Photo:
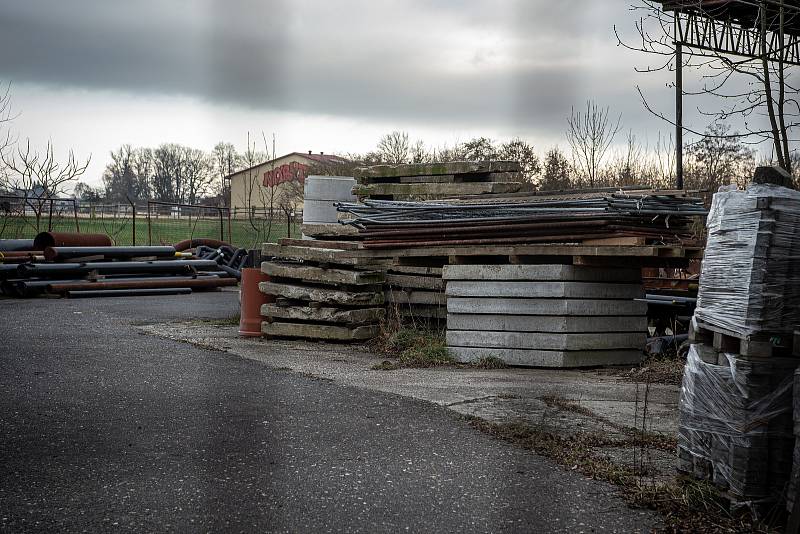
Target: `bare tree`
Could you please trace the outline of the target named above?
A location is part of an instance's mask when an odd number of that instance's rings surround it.
[[[716,191],[721,185],[726,185],[732,182],[742,186],[748,181],[754,171],[755,161],[755,152],[736,137],[736,132],[731,132],[731,126],[723,123],[717,123],[710,126],[706,134],[696,143],[687,147],[687,185],[694,188]]]
[[[409,155],[410,149],[408,132],[394,131],[380,138],[377,149],[381,159],[384,163],[398,164],[407,163],[409,159]]]
[[[66,161],[61,162],[55,158],[52,142],[48,142],[44,151],[38,151],[31,148],[30,140],[28,138],[24,145],[17,144],[14,149],[0,155],[1,160],[6,169],[3,188],[11,191],[24,198],[26,206],[33,212],[37,231],[41,229],[41,219],[45,206],[49,205],[48,199],[65,194],[70,184],[85,172],[90,162],[90,157],[85,161],[78,161],[70,149]]]
[[[621,115],[615,122],[610,117],[610,108],[600,108],[594,101],[587,101],[585,112],[577,111],[573,108],[568,119],[567,139],[572,149],[573,155],[577,165],[587,178],[589,187],[594,187],[604,158],[614,138],[620,129]]]
[[[668,4],[653,0],[638,0],[631,8],[641,14],[636,26],[638,36],[635,42],[627,43],[617,35],[619,44],[633,50],[644,52],[655,58],[655,63],[636,70],[643,72],[678,71],[688,70],[697,73],[699,80],[698,86],[690,89],[684,87],[682,76],[675,80],[680,98],[703,95],[700,113],[712,123],[735,120],[742,122],[745,131],[734,134],[722,134],[708,130],[702,132],[685,126],[653,107],[640,88],[639,92],[645,109],[673,125],[681,124],[681,130],[703,137],[711,135],[726,135],[747,144],[770,143],[777,164],[791,173],[793,131],[800,123],[800,105],[797,85],[791,83],[788,67],[798,65],[797,49],[798,37],[788,35],[785,28],[788,23],[796,24],[800,9],[795,3],[758,0],[736,3],[736,16],[730,16],[724,11],[729,7],[717,2],[681,1]]]
[[[184,201],[190,204],[197,204],[199,200],[212,191],[217,177],[214,172],[214,163],[212,157],[201,150],[187,147],[182,147],[182,173],[185,185],[184,190],[185,192]]]
[[[224,202],[230,205],[230,182],[227,178],[241,168],[242,158],[232,143],[219,142],[214,148],[212,154],[220,186],[219,194]]]
[[[10,131],[7,127],[13,118],[11,112],[11,102],[10,83],[8,83],[4,89],[0,88],[0,156],[5,156],[12,145],[12,140]],[[0,193],[7,182],[8,179],[6,166],[0,167]]]

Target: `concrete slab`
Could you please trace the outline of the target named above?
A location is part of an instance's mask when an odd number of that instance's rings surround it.
[[[435,305],[444,307],[447,300],[444,292],[438,291],[414,290],[395,290],[389,289],[385,291],[385,300],[390,303],[399,305],[410,304]]]
[[[358,324],[380,322],[385,316],[387,311],[383,308],[368,308],[346,309],[327,307],[313,308],[305,306],[278,306],[274,304],[266,304],[261,306],[261,316],[279,319],[285,319],[327,322],[342,324]]]
[[[390,164],[356,168],[353,172],[355,177],[361,182],[363,178],[376,177],[391,177],[475,173],[498,172],[518,172],[522,170],[518,161],[459,161],[455,162],[408,164]]]
[[[460,297],[506,297],[545,298],[626,299],[642,298],[644,294],[642,286],[638,284],[575,282],[570,281],[566,282],[554,281],[545,282],[537,281],[533,282],[517,281],[447,281],[446,295]]]
[[[518,349],[557,350],[594,350],[617,349],[643,349],[646,341],[646,336],[644,332],[636,333],[565,333],[472,331],[453,330],[448,326],[446,337],[448,346],[504,348]]]
[[[440,277],[428,276],[406,275],[387,273],[385,277],[386,284],[392,287],[401,288],[427,289],[442,292],[445,287],[445,283]]]
[[[390,273],[411,274],[436,276],[440,278],[442,277],[442,267],[409,266],[405,265],[393,265],[388,267],[388,272]]]
[[[317,302],[347,306],[377,306],[384,304],[384,295],[380,292],[356,292],[339,290],[310,286],[282,284],[271,282],[259,282],[259,289],[262,293],[297,300]]]
[[[262,322],[262,333],[269,336],[314,339],[324,340],[345,341],[365,340],[370,339],[376,336],[380,333],[380,327],[376,325],[366,326],[348,327],[324,325],[295,323],[273,322]]]
[[[575,316],[547,316],[513,315],[467,314],[449,313],[448,318],[448,328],[455,330],[478,330],[524,332],[646,332],[647,320],[646,316],[618,316],[614,317],[594,316],[583,317]]]
[[[385,276],[379,271],[363,271],[332,268],[328,269],[304,264],[281,262],[262,262],[261,267],[262,272],[273,277],[296,279],[313,282],[333,284],[367,285],[382,284]]]
[[[647,304],[642,302],[619,300],[569,299],[492,298],[464,297],[451,297],[446,300],[448,313],[527,315],[580,316],[641,316],[647,314]]]
[[[443,268],[443,278],[447,280],[482,280],[489,281],[493,280],[546,281],[574,281],[597,282],[638,282],[641,278],[641,269],[635,268],[631,269],[551,264],[547,265],[448,265]]]
[[[518,182],[505,183],[497,182],[490,182],[484,183],[475,182],[471,183],[455,183],[451,184],[441,183],[409,184],[381,184],[359,185],[354,188],[353,192],[360,197],[375,195],[399,195],[403,196],[430,195],[454,196],[483,194],[512,193],[520,191],[522,183]]]
[[[533,367],[571,368],[594,367],[609,365],[635,365],[639,363],[643,356],[641,351],[631,350],[601,350],[579,351],[559,351],[535,350],[461,347],[449,347],[451,353],[457,361],[464,362],[476,361],[483,357],[498,357],[510,365]]]
[[[353,237],[358,236],[358,229],[352,226],[338,223],[304,223],[301,228],[302,234],[309,237],[318,238],[330,238]]]

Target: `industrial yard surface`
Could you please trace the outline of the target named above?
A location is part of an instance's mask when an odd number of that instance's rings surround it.
[[[661,522],[655,513],[629,508],[613,486],[592,479],[478,430],[458,413],[499,421],[526,414],[547,425],[552,418],[620,430],[633,417],[642,401],[635,385],[595,373],[528,370],[414,369],[387,372],[370,369],[380,357],[344,346],[236,339],[234,326],[225,322],[239,311],[235,292],[227,291],[162,298],[0,300],[0,429],[0,531],[40,530],[235,531],[424,531],[631,532],[651,530]],[[650,386],[650,409],[659,414],[650,430],[674,432],[675,386]],[[559,415],[547,409],[555,404],[568,409]]]

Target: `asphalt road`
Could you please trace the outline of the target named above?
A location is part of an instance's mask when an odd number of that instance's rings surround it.
[[[0,300],[0,531],[360,532],[462,532],[649,531],[658,519],[653,514],[627,508],[611,487],[560,468],[549,461],[478,432],[443,408],[409,399],[336,385],[231,355],[140,334],[133,324],[231,316],[238,310],[235,292],[185,296],[82,300]]]

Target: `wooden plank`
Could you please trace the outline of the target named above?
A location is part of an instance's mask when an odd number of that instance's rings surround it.
[[[605,238],[589,239],[583,239],[581,243],[588,245],[620,245],[637,246],[646,244],[646,238],[639,236],[628,236],[626,237]]]
[[[644,297],[644,293],[641,284],[576,282],[568,281],[531,282],[523,281],[449,281],[447,285],[446,294],[453,297],[501,297],[524,298],[573,298],[596,299],[622,299],[627,300]]]
[[[404,288],[425,289],[437,291],[443,291],[445,286],[444,282],[440,277],[390,274],[388,272],[385,277],[385,281],[388,286],[395,288]]]
[[[567,368],[596,367],[610,365],[635,365],[641,362],[643,354],[638,350],[604,350],[582,351],[552,351],[520,349],[485,348],[463,347],[449,347],[450,352],[457,361],[466,363],[475,361],[485,357],[494,357],[502,359],[509,365],[531,367]]]
[[[519,349],[548,350],[582,350],[643,349],[646,341],[646,336],[644,332],[624,333],[605,333],[601,335],[594,333],[500,332],[488,331],[465,331],[448,329],[446,336],[448,346]]]
[[[647,312],[647,304],[643,302],[620,300],[586,299],[501,298],[451,297],[447,299],[448,313],[520,315],[589,316],[644,316]]]
[[[427,196],[431,195],[442,196],[451,196],[481,194],[507,193],[519,191],[521,186],[521,182],[512,182],[508,183],[492,182],[483,183],[479,182],[443,184],[434,183],[416,184],[376,184],[362,185],[354,187],[353,193],[360,197],[389,195],[410,196]]]
[[[555,264],[546,264],[530,265],[515,264],[511,265],[448,265],[443,268],[442,277],[447,280],[524,281],[573,281],[596,282],[638,282],[641,277],[641,269],[636,268],[620,269],[616,268],[612,269]]]
[[[346,324],[379,323],[386,315],[386,308],[365,308],[347,309],[327,307],[314,308],[305,306],[279,306],[275,304],[266,304],[261,306],[261,316],[279,319],[300,320]]]
[[[278,244],[284,246],[292,246],[343,250],[356,250],[361,248],[361,243],[356,241],[328,240],[300,239],[286,238],[278,239]]]
[[[271,261],[261,263],[262,272],[273,277],[295,279],[313,282],[332,284],[365,285],[383,284],[384,278],[383,272],[378,271],[367,271],[330,268],[324,268],[303,264]]]
[[[384,304],[384,295],[380,292],[352,292],[340,290],[323,288],[315,286],[309,286],[282,284],[271,282],[259,282],[259,290],[263,293],[288,299],[317,302],[345,306],[375,306]]]
[[[300,338],[335,341],[361,341],[370,339],[377,336],[380,332],[380,327],[376,325],[351,327],[299,323],[271,322],[263,321],[262,326],[262,333],[268,336]]]

